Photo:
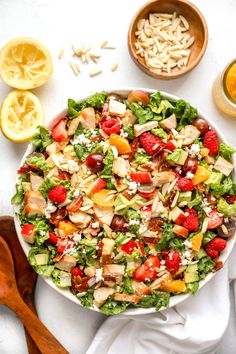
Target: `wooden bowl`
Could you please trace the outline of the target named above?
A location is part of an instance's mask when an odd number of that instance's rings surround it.
[[[186,0],[151,0],[142,7],[135,15],[130,25],[128,35],[128,46],[131,57],[139,68],[149,75],[158,79],[165,79],[165,80],[178,78],[190,71],[199,63],[202,57],[205,52],[208,40],[208,31],[206,22],[204,17],[195,5]],[[195,41],[191,47],[191,52],[187,66],[179,68],[177,67],[173,68],[170,73],[164,72],[165,71],[160,72],[147,66],[144,58],[137,54],[136,53],[135,43],[137,38],[135,35],[138,21],[143,18],[147,19],[150,12],[151,13],[167,13],[171,14],[175,12],[185,17],[189,23],[189,34],[195,36]]]

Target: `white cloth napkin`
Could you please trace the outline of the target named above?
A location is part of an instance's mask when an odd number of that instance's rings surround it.
[[[137,316],[128,316],[118,315],[110,317],[102,324],[87,352],[87,354],[151,354],[211,354],[216,353],[216,348],[224,333],[228,323],[230,311],[229,288],[229,274],[231,279],[236,279],[236,265],[236,252],[230,256],[230,262],[226,263],[223,269],[218,272],[214,278],[193,296],[174,308],[168,309],[159,313]]]

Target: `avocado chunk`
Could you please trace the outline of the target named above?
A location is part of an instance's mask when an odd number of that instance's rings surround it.
[[[182,150],[181,151],[179,158],[177,162],[177,164],[181,165],[185,165],[184,164],[188,156],[188,153],[186,151]]]
[[[37,266],[46,265],[48,264],[49,259],[49,255],[45,253],[41,253],[43,254],[38,254],[34,256],[35,258],[35,262]]]
[[[189,202],[191,201],[192,193],[191,191],[187,191],[185,192],[180,192],[178,202],[180,202],[184,201]]]
[[[194,282],[199,281],[199,277],[197,272],[192,272],[188,273],[187,270],[184,274],[184,279],[185,283],[190,283]]]
[[[29,182],[22,182],[22,186],[25,193],[32,191],[31,190],[31,183]]]
[[[220,184],[223,177],[223,174],[220,172],[213,172],[215,171],[211,172],[211,174],[208,180],[204,182],[206,183],[204,184]]]
[[[186,268],[186,272],[189,273],[193,273],[198,271],[198,265],[196,264],[192,264],[190,265]]]
[[[204,257],[208,255],[207,254],[203,248],[202,247],[199,251],[199,252],[196,253],[194,257],[195,259],[199,260]]]

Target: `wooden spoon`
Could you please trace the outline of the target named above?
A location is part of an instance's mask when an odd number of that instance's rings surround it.
[[[14,223],[13,217],[9,216],[0,216],[0,233],[7,243],[11,251],[13,259],[16,279],[18,289],[21,296],[24,301],[28,306],[33,311],[37,314],[34,303],[34,292],[37,278],[37,274],[30,265],[24,253],[17,236],[15,228]],[[27,344],[29,354],[41,354],[34,342],[25,328],[25,333]]]
[[[6,306],[12,310],[20,319],[26,328],[32,338],[42,353],[53,354],[69,354],[65,349],[49,331],[39,320],[36,315],[32,312],[22,299],[17,288],[14,270],[13,260],[8,246],[4,239],[0,236],[0,303]]]

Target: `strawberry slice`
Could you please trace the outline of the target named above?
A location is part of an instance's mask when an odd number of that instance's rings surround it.
[[[66,128],[66,119],[61,119],[54,127],[51,134],[54,141],[59,142],[61,142],[65,140],[68,136]]]
[[[50,232],[49,233],[49,237],[47,241],[51,244],[52,244],[56,245],[59,239],[54,233]]]
[[[140,135],[140,142],[145,151],[150,155],[153,156],[159,153],[160,152],[164,149],[165,145],[161,139],[151,133],[146,132]]]
[[[213,229],[219,227],[223,222],[223,218],[216,209],[213,209],[208,215],[209,220],[208,225],[208,229]]]
[[[171,151],[174,151],[176,148],[176,146],[172,140],[168,140],[166,144],[165,148]]]
[[[89,196],[98,192],[103,189],[104,189],[107,184],[107,183],[104,179],[100,178],[98,178],[89,188],[86,193]]]
[[[132,240],[128,241],[125,245],[124,244],[121,248],[122,251],[128,254],[132,254],[132,253],[134,249],[137,245],[135,241]]]
[[[146,172],[134,172],[130,174],[130,176],[132,180],[133,181],[137,183],[145,184],[147,183],[151,183],[151,177],[150,173]]]

